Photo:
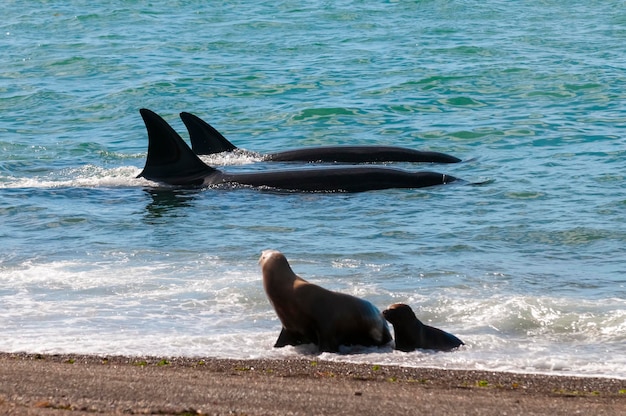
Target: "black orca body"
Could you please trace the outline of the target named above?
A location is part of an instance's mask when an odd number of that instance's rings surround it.
[[[303,148],[263,155],[263,160],[286,162],[292,161],[299,162],[337,162],[356,163],[379,162],[418,162],[441,163],[454,163],[461,162],[461,159],[440,152],[422,151],[392,146],[324,146],[311,148]],[[230,152],[238,149],[213,127],[198,117],[190,113],[182,112],[180,116],[189,131],[193,151],[199,155],[206,155],[223,152]]]
[[[449,183],[459,180],[455,177],[435,172],[410,172],[398,169],[375,166],[360,166],[313,168],[261,171],[246,173],[227,173],[208,166],[200,159],[166,121],[149,109],[140,109],[141,114],[147,129],[149,141],[147,160],[144,169],[138,176],[146,179],[171,185],[192,187],[218,185],[240,185],[256,187],[267,187],[282,190],[298,191],[349,192],[358,192],[394,188],[418,188]]]

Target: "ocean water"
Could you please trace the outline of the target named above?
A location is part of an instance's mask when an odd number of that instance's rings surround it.
[[[422,321],[456,334],[467,344],[455,353],[398,352],[388,348],[353,349],[340,354],[321,354],[322,359],[385,364],[626,378],[626,4],[622,1],[316,1],[226,1],[215,4],[199,1],[125,1],[101,5],[79,0],[23,2],[8,0],[2,6],[0,54],[0,351],[254,358],[317,357],[311,347],[272,349],[281,326],[264,293],[257,259],[264,248],[283,250],[298,275],[325,287],[366,298],[382,309],[394,302],[409,303]],[[180,190],[136,179],[146,161],[147,133],[137,110],[144,107],[157,111],[187,140],[178,112],[190,111],[211,123],[240,148],[266,153],[303,146],[342,144],[385,144],[451,153],[465,161],[454,165],[392,164],[410,170],[435,170],[485,185],[452,185],[413,190],[388,190],[353,194],[283,193],[246,189]],[[206,161],[225,170],[276,169],[282,165],[220,155]]]

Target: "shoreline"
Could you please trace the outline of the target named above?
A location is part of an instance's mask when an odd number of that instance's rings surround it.
[[[626,415],[626,380],[622,379],[465,370],[456,370],[323,361],[309,358],[285,359],[233,359],[190,357],[137,357],[64,354],[0,353],[0,414],[33,415],[80,414],[168,414],[177,415],[200,414],[325,414],[336,413],[369,415],[418,413],[435,414],[568,414],[572,413]]]

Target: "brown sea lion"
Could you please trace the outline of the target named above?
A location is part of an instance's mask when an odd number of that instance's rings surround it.
[[[443,351],[448,351],[465,344],[455,336],[451,334],[434,327],[423,324],[416,316],[410,306],[400,303],[390,305],[382,314],[394,327],[395,349],[406,352],[412,351],[416,349],[427,349]]]
[[[264,289],[280,320],[283,327],[274,347],[312,343],[317,345],[322,352],[338,352],[340,345],[382,346],[390,342],[392,338],[387,324],[381,313],[372,303],[356,297],[328,290],[308,282],[295,274],[283,254],[274,250],[264,250],[259,260],[262,269]]]

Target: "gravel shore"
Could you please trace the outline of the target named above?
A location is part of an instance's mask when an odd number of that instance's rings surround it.
[[[22,415],[145,414],[174,415],[208,414],[249,415],[300,415],[325,414],[386,415],[390,414],[469,415],[541,414],[560,415],[584,414],[603,415],[626,415],[626,380],[603,378],[569,377],[511,373],[400,367],[318,361],[314,359],[274,360],[240,360],[197,358],[19,354],[0,353],[0,414]]]

